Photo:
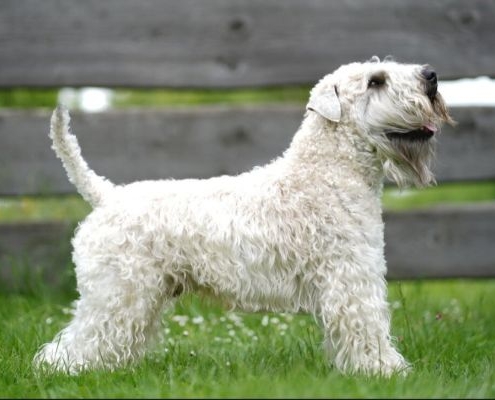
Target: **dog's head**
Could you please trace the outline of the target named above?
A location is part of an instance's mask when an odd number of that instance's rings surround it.
[[[404,64],[399,63],[387,58],[382,62],[375,56],[367,62],[344,65],[321,80],[312,90],[307,109],[315,112],[332,124],[344,124],[366,141],[383,166],[385,174],[400,186],[410,182],[418,186],[424,186],[435,181],[430,168],[434,154],[435,140],[443,123],[453,123],[443,99],[437,89],[437,76],[433,68],[428,65]]]

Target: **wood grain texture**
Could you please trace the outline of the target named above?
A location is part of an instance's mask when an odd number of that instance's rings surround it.
[[[205,178],[225,174],[237,174],[266,163],[280,155],[287,148],[303,117],[304,105],[265,105],[261,106],[212,106],[181,109],[144,109],[120,110],[95,114],[73,113],[72,127],[81,144],[83,155],[96,172],[119,184],[145,179],[184,178]],[[68,180],[60,162],[55,156],[48,136],[50,111],[22,111],[0,110],[0,146],[3,154],[0,158],[0,195],[50,193],[67,193],[75,190]],[[495,108],[453,108],[453,116],[459,123],[456,128],[446,127],[439,137],[438,154],[435,170],[438,181],[495,179]]]
[[[178,110],[136,110],[114,111],[102,114],[73,114],[72,127],[78,138],[89,165],[99,174],[104,175],[116,183],[126,183],[136,180],[174,178],[205,178],[225,174],[235,174],[246,171],[256,165],[263,164],[282,153],[287,147],[302,117],[303,107],[266,106],[262,108],[244,107],[229,108],[223,107],[208,107]],[[73,192],[74,188],[68,181],[60,162],[55,156],[48,137],[49,112],[18,112],[0,111],[0,145],[6,151],[0,161],[0,194]]]
[[[483,0],[400,0],[362,0],[338,1],[304,0],[50,0],[3,0],[0,4],[0,87],[26,86],[233,87],[243,86],[312,83],[342,64],[354,61],[362,61],[377,53],[380,57],[390,54],[403,62],[428,63],[434,66],[442,78],[449,78],[495,74],[495,29],[495,2]]]
[[[387,279],[450,278],[470,278],[495,277],[495,203],[422,211],[385,213],[385,225],[386,255],[388,268]],[[0,275],[4,287],[25,286],[26,282],[19,282],[19,275],[41,277],[42,281],[54,287],[66,281],[67,274],[71,274],[73,269],[70,259],[70,241],[74,228],[74,224],[51,222],[49,223],[14,224],[0,224]]]
[[[483,204],[442,208],[421,211],[394,213],[384,213],[385,227],[386,255],[389,268],[388,277],[392,279],[415,278],[447,278],[468,277],[472,278],[495,277],[495,209],[495,203]]]
[[[70,240],[75,227],[75,223],[47,222],[41,223],[22,223],[0,224],[0,290],[5,291],[26,291],[37,287],[41,284],[47,284],[54,287],[61,286],[73,277],[73,269],[71,265],[71,256]]]

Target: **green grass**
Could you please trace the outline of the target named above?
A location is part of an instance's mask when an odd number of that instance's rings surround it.
[[[408,189],[400,190],[394,187],[389,187],[384,190],[383,203],[385,209],[398,210],[417,209],[426,208],[443,204],[460,204],[465,203],[495,201],[495,182],[489,181],[484,182],[472,182],[446,183],[422,189]]]
[[[0,295],[0,393],[2,397],[127,397],[261,397],[306,398],[310,397],[425,398],[451,397],[474,398],[495,396],[495,296],[495,280],[481,281],[449,281],[391,283],[389,297],[393,312],[393,334],[397,337],[399,350],[414,364],[414,370],[406,378],[394,377],[390,379],[342,376],[327,364],[321,346],[322,334],[311,317],[304,315],[270,314],[248,314],[225,311],[218,304],[192,296],[185,297],[174,310],[165,315],[163,330],[166,335],[161,344],[154,348],[143,361],[133,367],[112,372],[94,371],[71,377],[60,374],[51,375],[34,371],[31,366],[31,359],[37,347],[51,338],[70,318],[68,308],[73,295],[53,295],[48,290],[38,292],[36,296]]]
[[[256,103],[274,102],[281,103],[303,103],[307,100],[310,88],[302,86],[303,87],[285,87],[269,88],[225,90],[216,90],[144,89],[135,89],[131,90],[123,89],[118,89],[114,91],[114,95],[112,101],[113,106],[117,108],[133,106],[164,106],[212,104],[226,104],[233,105],[237,104]]]
[[[0,222],[40,221],[59,220],[72,220],[77,221],[83,219],[91,210],[90,205],[84,201],[79,194],[63,196],[46,196],[40,197],[34,196],[4,197],[0,197]]]
[[[29,108],[33,107],[48,108],[52,108],[57,103],[58,91],[57,89],[42,89],[20,88],[13,88],[9,89],[0,89],[0,107],[5,108]]]
[[[495,197],[495,182],[478,182],[474,183],[460,183],[444,184],[420,190],[408,189],[401,191],[393,187],[385,188],[383,199],[384,208],[391,210],[409,210],[429,207],[444,204],[456,204],[493,201]],[[44,196],[0,197],[0,222],[35,221],[58,220],[80,220],[86,216],[91,209],[89,205],[78,195],[68,195],[66,196]]]
[[[203,89],[136,89],[116,88],[112,89],[110,108],[139,107],[161,107],[188,106],[206,104],[226,104],[233,105],[237,104],[270,103],[294,103],[303,104],[308,99],[310,87],[306,86],[289,86],[285,87],[232,89],[217,89],[213,90]],[[58,102],[59,89],[55,89],[10,88],[0,90],[0,107],[9,108],[53,108]],[[75,100],[66,105],[76,109],[80,107],[79,102]],[[76,88],[73,93],[77,96],[79,92]]]

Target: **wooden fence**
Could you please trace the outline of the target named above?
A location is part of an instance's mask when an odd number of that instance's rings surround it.
[[[495,76],[495,3],[483,0],[405,1],[382,0],[327,1],[319,0],[56,0],[5,0],[0,3],[0,88],[82,86],[169,88],[230,88],[287,85],[310,85],[343,63],[391,54],[400,61],[432,64],[443,79],[488,75]],[[89,164],[99,173],[119,183],[138,179],[200,177],[237,173],[266,162],[278,155],[287,147],[303,116],[304,105],[273,104],[114,110],[96,114],[73,113],[73,126]],[[495,275],[495,202],[436,208],[419,211],[385,213],[389,278],[487,277]],[[50,110],[5,110],[0,110],[0,195],[67,193],[74,191],[53,152],[47,136]],[[436,176],[440,182],[483,180],[495,180],[495,108],[452,108],[453,117],[460,123],[455,129],[446,127],[440,138]],[[69,247],[60,244],[68,242],[75,225],[55,222],[0,225],[0,276],[5,282],[11,278],[13,265],[24,264],[44,274],[53,281],[69,262]]]

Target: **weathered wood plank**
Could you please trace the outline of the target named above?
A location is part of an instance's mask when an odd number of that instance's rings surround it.
[[[406,62],[429,63],[436,67],[442,78],[495,74],[495,31],[492,24],[495,19],[495,2],[482,0],[393,1],[385,0],[324,1],[318,0],[135,0],[3,0],[0,4],[0,86],[57,86],[70,85],[202,87],[223,87],[304,83],[314,82],[343,63],[368,59],[373,53],[383,57],[389,53]]]
[[[229,107],[217,106],[170,110],[147,109],[119,110],[98,114],[73,113],[73,130],[80,142],[84,156],[95,171],[116,183],[126,183],[141,179],[186,178],[204,178],[225,174],[236,174],[266,163],[283,153],[288,146],[303,117],[304,105],[272,106],[259,106]],[[50,111],[22,111],[0,110],[0,146],[2,153],[0,160],[0,195],[73,192],[74,188],[68,181],[61,164],[52,151],[48,135]],[[436,174],[438,181],[495,179],[495,108],[453,108],[453,116],[460,124],[455,128],[446,127],[439,140]]]
[[[468,278],[495,277],[495,203],[482,205],[457,207],[448,209],[394,213],[386,212],[384,216],[385,224],[386,255],[388,266],[387,279],[450,278],[464,277]],[[4,287],[23,288],[29,280],[18,280],[19,275],[35,280],[40,279],[50,285],[56,286],[67,281],[67,275],[72,273],[70,257],[70,239],[75,225],[53,222],[48,223],[14,224],[0,224],[0,276]]]
[[[24,290],[38,286],[44,283],[54,286],[60,286],[68,281],[72,272],[70,268],[71,259],[70,239],[76,224],[70,223],[52,222],[50,223],[35,223],[9,224],[1,223],[0,228],[0,286],[2,290]]]
[[[211,107],[177,110],[123,110],[100,114],[73,114],[72,127],[80,142],[84,156],[92,168],[116,183],[123,183],[143,179],[184,178],[188,177],[203,178],[225,174],[236,174],[268,161],[277,156],[287,147],[302,117],[303,107],[266,107],[261,108],[245,107],[228,108],[224,107]],[[49,112],[36,113],[0,111],[0,145],[3,154],[0,160],[0,194],[67,192],[74,192],[59,161],[54,155],[48,136]]]
[[[395,213],[385,213],[385,227],[386,255],[389,268],[388,277],[392,279],[413,278],[445,278],[468,277],[474,278],[487,277],[495,277],[495,209],[495,203],[460,206],[431,210]]]
[[[445,126],[439,136],[437,150],[437,157],[434,170],[439,181],[480,180],[495,179],[495,108],[489,107],[472,108],[468,107],[456,107],[451,109],[451,114],[458,124],[454,127]]]

